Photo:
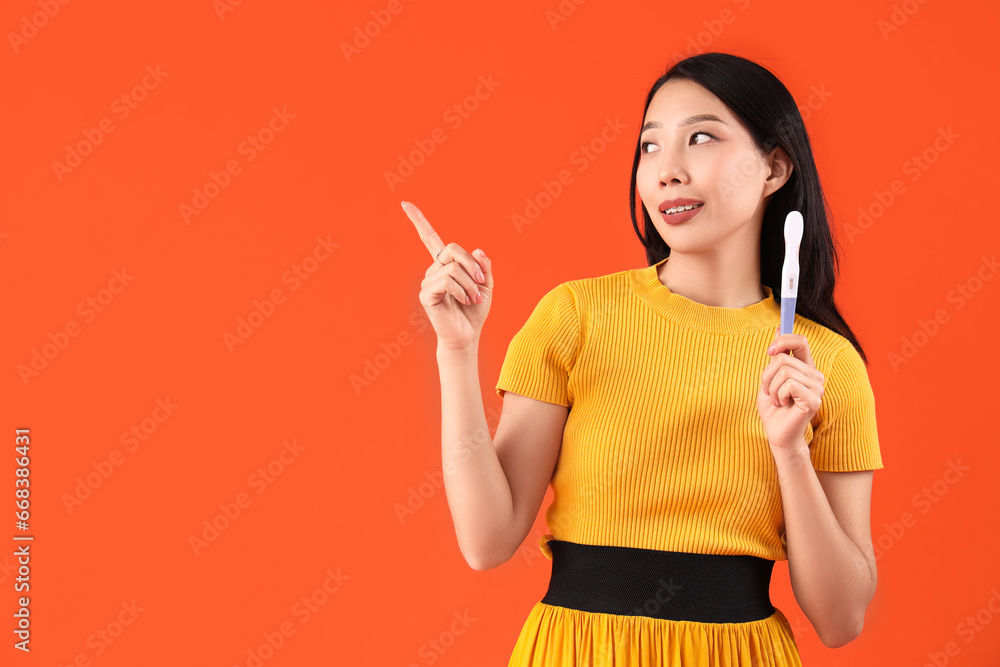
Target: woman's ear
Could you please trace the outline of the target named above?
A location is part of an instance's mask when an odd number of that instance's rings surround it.
[[[789,158],[783,149],[779,147],[775,147],[768,155],[767,160],[771,172],[765,181],[765,186],[764,197],[769,196],[782,187],[789,179],[793,170],[792,164]]]

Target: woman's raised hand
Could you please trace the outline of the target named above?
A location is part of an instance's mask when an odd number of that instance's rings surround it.
[[[404,211],[416,227],[418,234],[434,260],[426,272],[422,282],[419,299],[424,308],[438,337],[439,345],[450,350],[462,350],[477,341],[490,308],[494,284],[490,261],[481,250],[477,249],[471,254],[454,242],[445,245],[419,209],[411,203],[403,201],[401,205]]]

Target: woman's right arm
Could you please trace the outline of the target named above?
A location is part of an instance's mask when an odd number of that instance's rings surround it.
[[[455,243],[445,245],[421,212],[409,202],[402,205],[434,260],[421,283],[420,300],[437,335],[437,351],[442,397],[442,469],[447,497],[461,553],[475,570],[490,569],[507,561],[523,541],[535,519],[555,467],[569,408],[507,392],[495,437],[491,438],[485,416],[478,373],[478,339],[492,300],[494,286],[492,263],[480,249],[471,254]]]
[[[478,340],[463,350],[437,349],[442,395],[442,453],[444,485],[460,548],[469,565],[476,570],[491,569],[508,561],[522,543],[534,523],[556,464],[568,411],[567,407],[522,396],[509,391],[504,393],[502,413],[495,436],[491,439],[485,417],[478,374]]]

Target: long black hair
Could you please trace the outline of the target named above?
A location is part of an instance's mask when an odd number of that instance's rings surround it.
[[[794,167],[789,180],[772,195],[763,215],[760,249],[761,283],[771,288],[776,302],[780,303],[781,272],[784,256],[784,220],[791,210],[801,211],[805,222],[799,251],[800,279],[795,312],[834,331],[850,341],[867,365],[868,360],[855,336],[839,312],[834,300],[835,273],[839,271],[839,260],[828,222],[827,207],[804,122],[792,95],[773,73],[752,61],[726,53],[711,52],[692,56],[677,62],[655,81],[646,97],[642,120],[657,90],[670,79],[684,79],[699,84],[720,99],[740,120],[748,130],[761,154],[768,154],[776,145],[785,152]],[[630,207],[633,226],[646,250],[648,264],[652,265],[668,257],[670,251],[641,202],[638,207],[644,221],[644,234],[640,233],[637,217],[637,172],[640,159],[640,144],[637,137],[630,186]]]

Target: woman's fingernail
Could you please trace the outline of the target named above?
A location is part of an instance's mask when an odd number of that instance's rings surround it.
[[[775,349],[773,345],[769,347],[767,351],[768,354],[773,354]]]

